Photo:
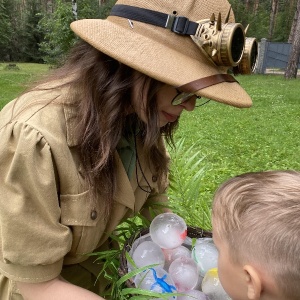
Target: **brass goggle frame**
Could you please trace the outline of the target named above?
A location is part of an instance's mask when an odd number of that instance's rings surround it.
[[[191,35],[191,37],[196,44],[217,66],[232,67],[235,74],[239,73],[242,74],[250,74],[254,70],[256,62],[258,50],[258,45],[255,38],[249,38],[245,37],[248,26],[245,30],[242,24],[238,23],[228,23],[229,13],[224,24],[221,20],[221,16],[220,12],[216,20],[214,13],[210,19],[196,21],[199,25],[195,35]]]

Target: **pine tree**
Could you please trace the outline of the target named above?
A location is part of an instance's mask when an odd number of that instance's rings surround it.
[[[22,60],[26,62],[34,62],[39,63],[43,62],[39,49],[39,45],[42,41],[44,37],[38,25],[39,22],[42,16],[40,12],[41,12],[41,2],[34,0],[27,0],[26,4],[26,8],[24,26],[25,30],[23,36],[23,52],[22,54],[23,58]]]
[[[13,37],[13,31],[11,25],[9,14],[8,12],[10,7],[9,2],[9,0],[4,0],[0,1],[0,37],[1,35],[0,42],[0,61],[11,61],[12,59],[12,48],[11,41]]]

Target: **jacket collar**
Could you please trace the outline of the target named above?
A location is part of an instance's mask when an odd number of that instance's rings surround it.
[[[137,187],[135,182],[133,185],[129,180],[126,172],[117,151],[115,151],[115,160],[117,164],[118,188],[117,190],[116,201],[121,204],[124,205],[134,211],[135,198],[134,191]],[[77,108],[74,104],[69,102],[65,102],[63,106],[66,124],[66,136],[67,142],[69,147],[73,147],[79,144],[78,138],[74,134],[78,120]]]
[[[66,124],[66,135],[67,143],[69,147],[77,146],[79,142],[78,138],[75,135],[76,126],[78,122],[78,116],[77,109],[75,105],[69,102],[65,102],[63,105],[64,112]]]

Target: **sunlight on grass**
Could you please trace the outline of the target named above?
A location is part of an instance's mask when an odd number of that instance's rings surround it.
[[[1,63],[0,66],[0,111],[4,105],[8,102],[15,98],[17,95],[25,90],[27,86],[27,84],[38,78],[49,70],[49,66],[44,64],[24,63],[16,63],[16,66],[20,69],[11,68],[13,69],[7,69],[8,63]]]
[[[251,96],[253,100],[253,106],[248,109],[242,109],[236,108],[212,101],[190,113],[186,112],[182,115],[179,127],[175,135],[175,140],[179,149],[174,151],[170,149],[172,157],[172,173],[170,178],[175,182],[177,191],[172,190],[172,181],[170,192],[173,205],[177,203],[178,214],[189,215],[189,223],[193,225],[209,227],[206,218],[209,214],[209,207],[216,188],[225,180],[238,174],[245,172],[272,169],[300,169],[298,155],[300,148],[300,142],[298,138],[300,131],[299,123],[300,117],[299,101],[300,79],[285,80],[283,76],[269,75],[252,75],[250,76],[238,76],[237,79]],[[3,63],[0,66],[0,108],[15,97],[26,88],[27,83],[45,74],[48,70],[48,66],[39,64],[16,63],[20,70],[4,70],[7,64]],[[187,167],[191,162],[193,158],[192,164],[198,168],[191,174],[192,168]],[[189,180],[193,184],[198,186],[198,191],[195,187],[187,188]],[[192,181],[190,179],[197,174],[198,169],[198,177]]]
[[[213,101],[191,113],[186,113],[182,116],[180,125],[176,135],[176,139],[184,138],[186,150],[192,146],[195,151],[199,151],[199,157],[205,170],[201,183],[199,201],[211,202],[215,190],[224,180],[244,172],[275,169],[300,169],[298,154],[300,150],[300,142],[298,138],[300,134],[300,101],[299,96],[300,80],[286,80],[280,76],[251,75],[237,78],[252,97],[254,105],[248,109],[240,109],[221,104]]]
[[[251,76],[238,76],[238,80],[251,96],[253,100],[253,106],[248,109],[239,109],[212,101],[190,113],[185,112],[181,118],[179,127],[175,135],[176,150],[168,147],[172,160],[171,167],[169,196],[173,211],[183,217],[189,226],[196,226],[205,229],[211,229],[211,204],[214,192],[221,183],[229,178],[245,172],[264,170],[287,169],[295,169],[300,170],[300,162],[298,156],[300,149],[300,128],[299,124],[300,116],[299,102],[300,79],[286,80],[282,76],[268,75],[253,75]],[[25,89],[27,83],[47,72],[49,66],[34,64],[17,64],[21,70],[5,70],[5,64],[1,63],[0,68],[0,109]],[[104,276],[110,276],[112,284],[112,298],[121,300],[134,299],[155,299],[154,295],[147,295],[142,290],[126,288],[124,284],[130,275],[120,278],[118,273],[120,250],[111,251],[93,254],[104,263]],[[138,215],[120,224],[112,239],[122,247],[127,238],[137,232],[140,228],[149,226],[149,221]],[[161,294],[160,298],[169,297]]]

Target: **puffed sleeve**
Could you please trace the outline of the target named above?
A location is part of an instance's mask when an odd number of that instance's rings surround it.
[[[71,247],[72,238],[70,229],[60,223],[60,210],[56,177],[55,165],[52,158],[51,148],[41,133],[27,124],[15,122],[7,125],[0,132],[0,235],[0,270],[7,277],[17,281],[30,282],[40,282],[52,279],[60,274],[64,257]]]

